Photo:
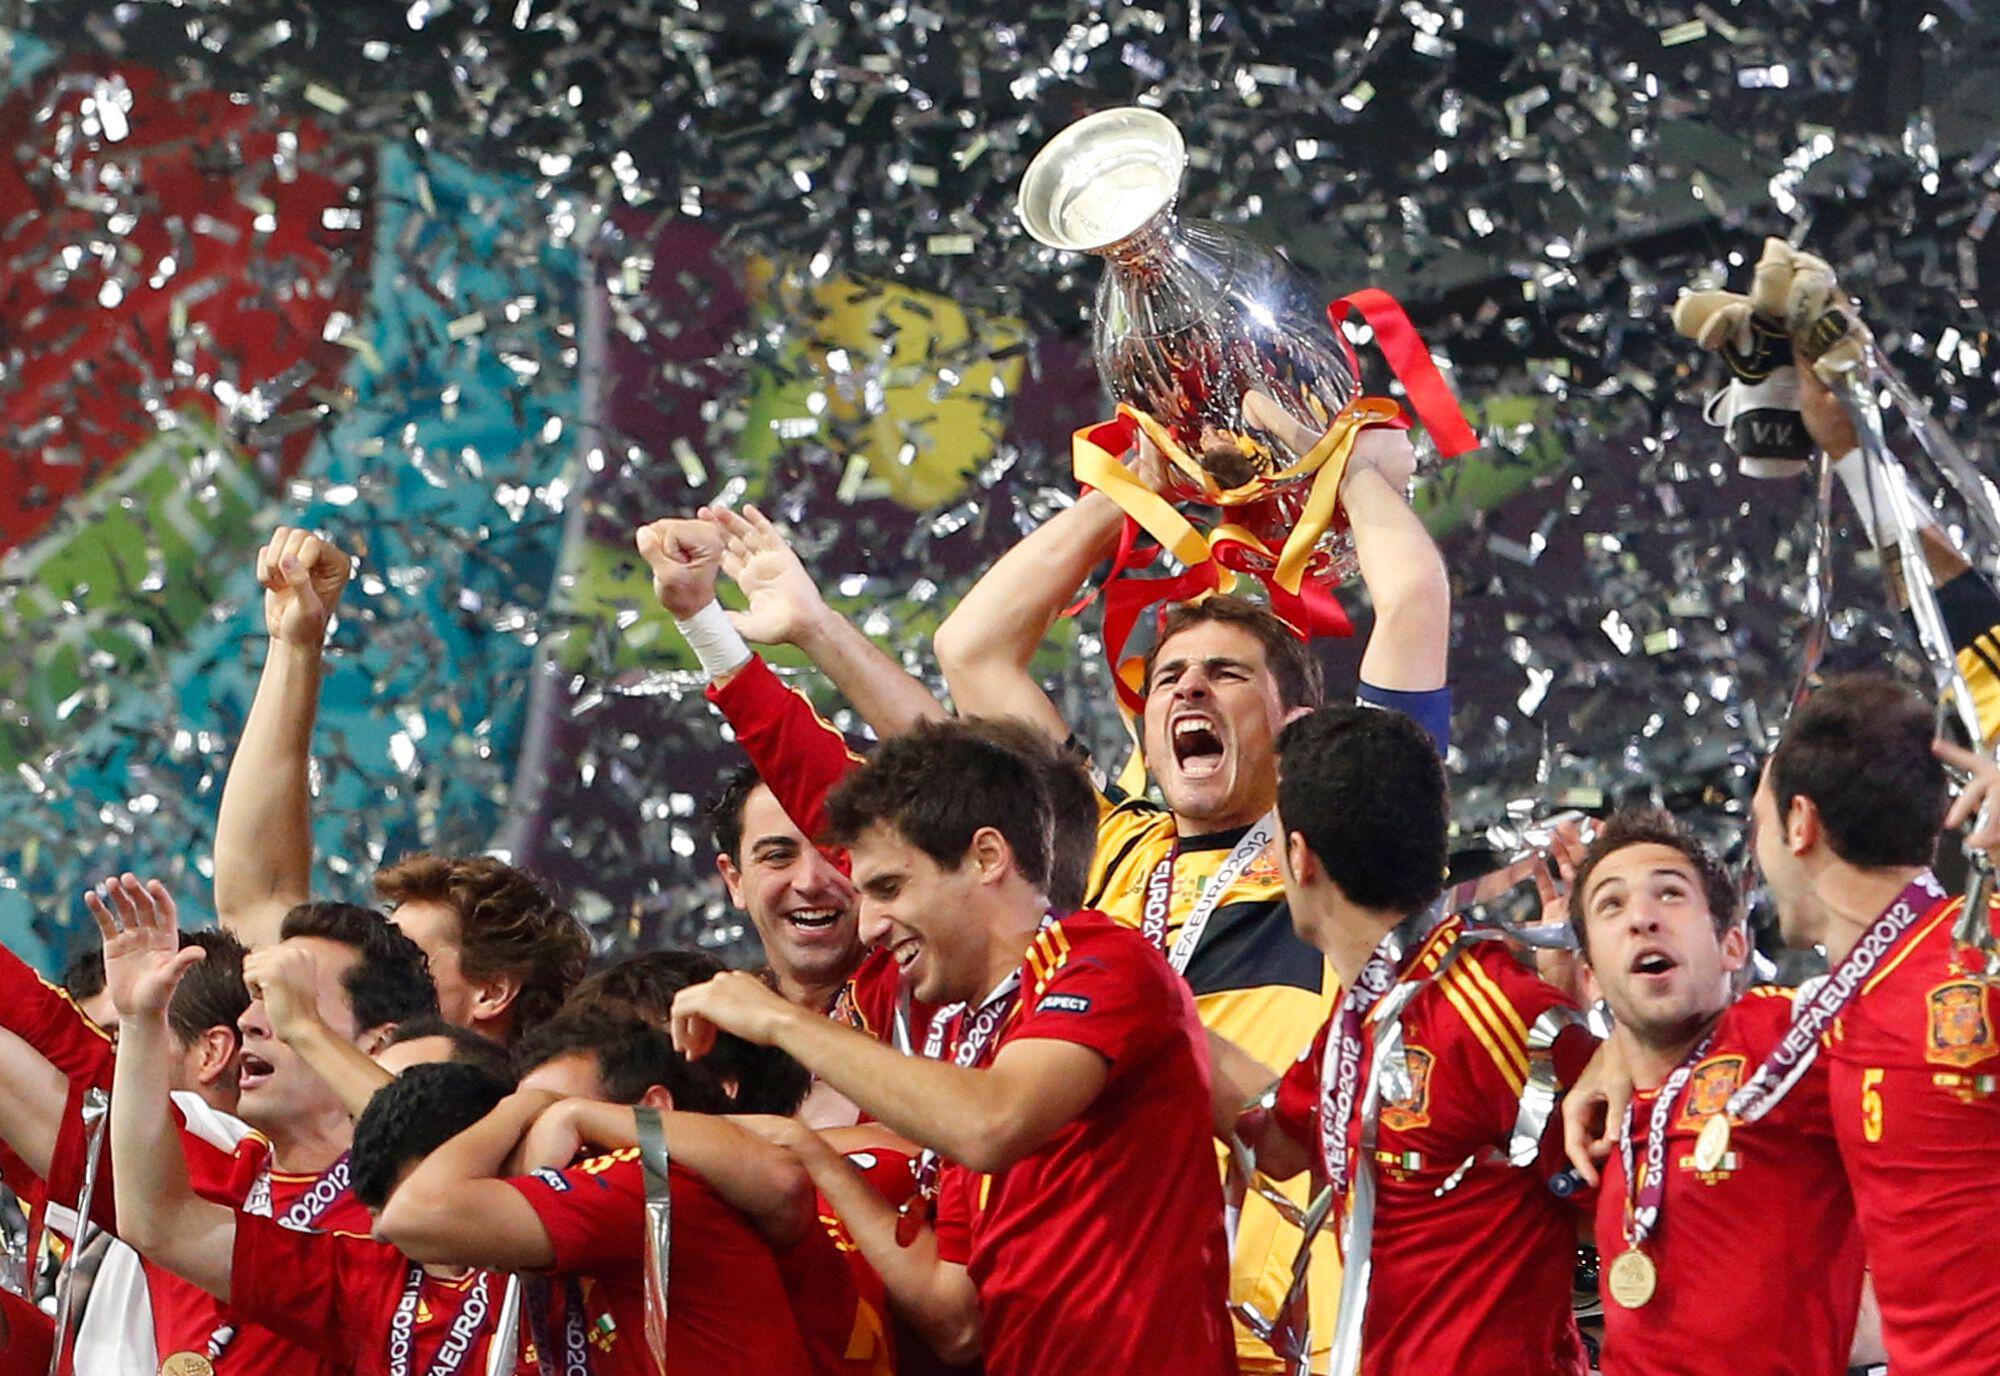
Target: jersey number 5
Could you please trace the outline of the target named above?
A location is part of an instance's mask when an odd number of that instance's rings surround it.
[[[1869,1142],[1878,1142],[1882,1139],[1884,1123],[1884,1109],[1879,1087],[1886,1073],[1881,1068],[1868,1068],[1862,1072],[1860,1102],[1864,1139]]]

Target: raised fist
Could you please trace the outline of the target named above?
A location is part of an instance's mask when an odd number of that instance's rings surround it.
[[[310,650],[322,647],[329,622],[351,576],[353,563],[350,557],[330,541],[314,533],[293,527],[279,527],[257,557],[256,566],[258,581],[265,589],[266,630],[273,640]]]
[[[687,620],[713,601],[724,548],[723,534],[715,525],[700,519],[661,519],[640,527],[635,534],[636,548],[651,570],[655,594],[663,607],[678,619]]]

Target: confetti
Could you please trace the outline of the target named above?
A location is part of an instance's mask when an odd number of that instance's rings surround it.
[[[215,805],[263,655],[254,541],[278,521],[318,525],[363,555],[335,633],[316,745],[317,885],[356,898],[379,861],[421,847],[502,850],[561,884],[610,950],[674,939],[748,958],[745,931],[716,886],[696,803],[737,755],[628,551],[634,524],[713,500],[755,500],[788,521],[831,597],[921,675],[938,618],[998,554],[1069,499],[1068,434],[1105,410],[1083,348],[1098,265],[1029,242],[1011,214],[1021,168],[1052,133],[1089,109],[1141,102],[1175,119],[1192,155],[1183,205],[1276,243],[1334,292],[1379,284],[1407,303],[1493,447],[1420,477],[1418,500],[1454,571],[1459,823],[1467,836],[1555,796],[1684,804],[1729,843],[1798,663],[1811,536],[1808,486],[1741,479],[1699,408],[1718,380],[1664,319],[1681,285],[1742,280],[1764,233],[1789,235],[1834,262],[1898,366],[1982,462],[1995,434],[2000,139],[1989,117],[2000,22],[1992,6],[1939,6],[1887,64],[1873,11],[1762,0],[1652,8],[1222,0],[1099,9],[853,0],[561,0],[335,7],[320,0],[14,6],[0,39],[10,171],[0,181],[0,268],[12,327],[0,346],[0,397],[11,411],[0,494],[0,629],[17,649],[0,678],[0,931],[52,963],[86,926],[75,893],[113,869],[160,873],[198,913],[208,900]],[[1910,662],[1864,543],[1844,524],[1834,559],[1833,667]],[[1062,626],[1038,666],[1063,711],[1106,760],[1123,756],[1091,616]],[[1336,683],[1353,677],[1361,638],[1324,647]]]

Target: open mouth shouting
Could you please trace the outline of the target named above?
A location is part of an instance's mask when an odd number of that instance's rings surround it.
[[[1225,761],[1225,749],[1220,729],[1214,720],[1205,713],[1187,712],[1176,717],[1170,722],[1169,737],[1176,767],[1184,778],[1201,779],[1213,776],[1221,770]]]

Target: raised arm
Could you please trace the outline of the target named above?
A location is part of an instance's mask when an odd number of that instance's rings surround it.
[[[879,738],[886,738],[947,715],[928,690],[850,621],[831,608],[781,531],[753,505],[739,513],[720,507],[702,508],[702,518],[713,522],[724,538],[722,569],[744,592],[748,608],[730,616],[739,633],[753,643],[793,645],[806,654],[853,706]]]
[[[1107,495],[1093,490],[1047,521],[1007,552],[962,598],[935,634],[933,648],[960,715],[1023,718],[1061,742],[1069,738],[1069,728],[1032,674],[1032,660],[1064,607],[1073,601],[1095,567],[1113,553],[1125,516]]]
[[[1403,495],[1414,465],[1414,454],[1406,433],[1376,426],[1362,431],[1340,493],[1351,527],[1361,580],[1369,593],[1375,619],[1359,668],[1360,681],[1376,688],[1400,692],[1425,692],[1445,686],[1451,625],[1450,590],[1444,562],[1432,538]]]
[[[0,1139],[39,1178],[46,1181],[50,1176],[68,1102],[70,1086],[68,1078],[35,1048],[12,1033],[0,1029]]]
[[[669,1159],[702,1177],[725,1201],[749,1218],[769,1241],[782,1248],[798,1241],[813,1220],[812,1185],[803,1166],[789,1153],[733,1121],[712,1115],[667,1111],[659,1114]],[[568,1166],[582,1149],[591,1148],[607,1152],[640,1146],[634,1109],[598,1100],[571,1098],[550,1105],[530,1128],[515,1164],[517,1173]]]
[[[676,1046],[691,1058],[708,1053],[719,1027],[753,1042],[782,1049],[895,1133],[935,1149],[975,1171],[991,1173],[1005,1168],[1036,1148],[1090,1105],[1107,1081],[1110,1067],[1099,1053],[1075,1044],[1037,1038],[1003,1046],[990,1068],[972,1069],[904,1054],[870,1036],[785,1001],[754,976],[728,971],[676,995],[671,1026]]]
[[[249,947],[272,944],[285,912],[309,898],[312,849],[308,768],[321,684],[323,646],[328,624],[351,572],[351,559],[330,542],[309,532],[282,526],[258,556],[257,575],[265,590],[265,612],[269,644],[260,682],[224,785],[216,831],[214,899],[219,923]]]
[[[964,1363],[975,1359],[980,1351],[981,1319],[977,1293],[965,1268],[940,1258],[934,1232],[926,1225],[913,1237],[899,1238],[902,1216],[825,1137],[793,1119],[759,1117],[742,1119],[745,1128],[786,1148],[802,1163],[813,1185],[839,1218],[858,1249],[882,1279],[889,1302],[935,1353],[949,1363]]]
[[[335,1092],[348,1116],[358,1119],[375,1092],[393,1080],[393,1075],[350,1041],[337,1035],[320,1017],[315,962],[310,950],[294,945],[274,945],[251,951],[244,960],[244,981],[252,997],[262,1001],[276,1037],[294,1051]]]
[[[86,899],[103,935],[107,988],[121,1019],[109,1129],[120,1237],[143,1255],[226,1301],[230,1296],[231,1265],[235,1240],[235,1211],[197,1196],[191,1185],[168,1093],[172,1048],[166,1008],[185,971],[205,956],[201,946],[179,947],[176,904],[157,880],[142,884],[130,875],[105,884],[109,902],[93,893]]]

